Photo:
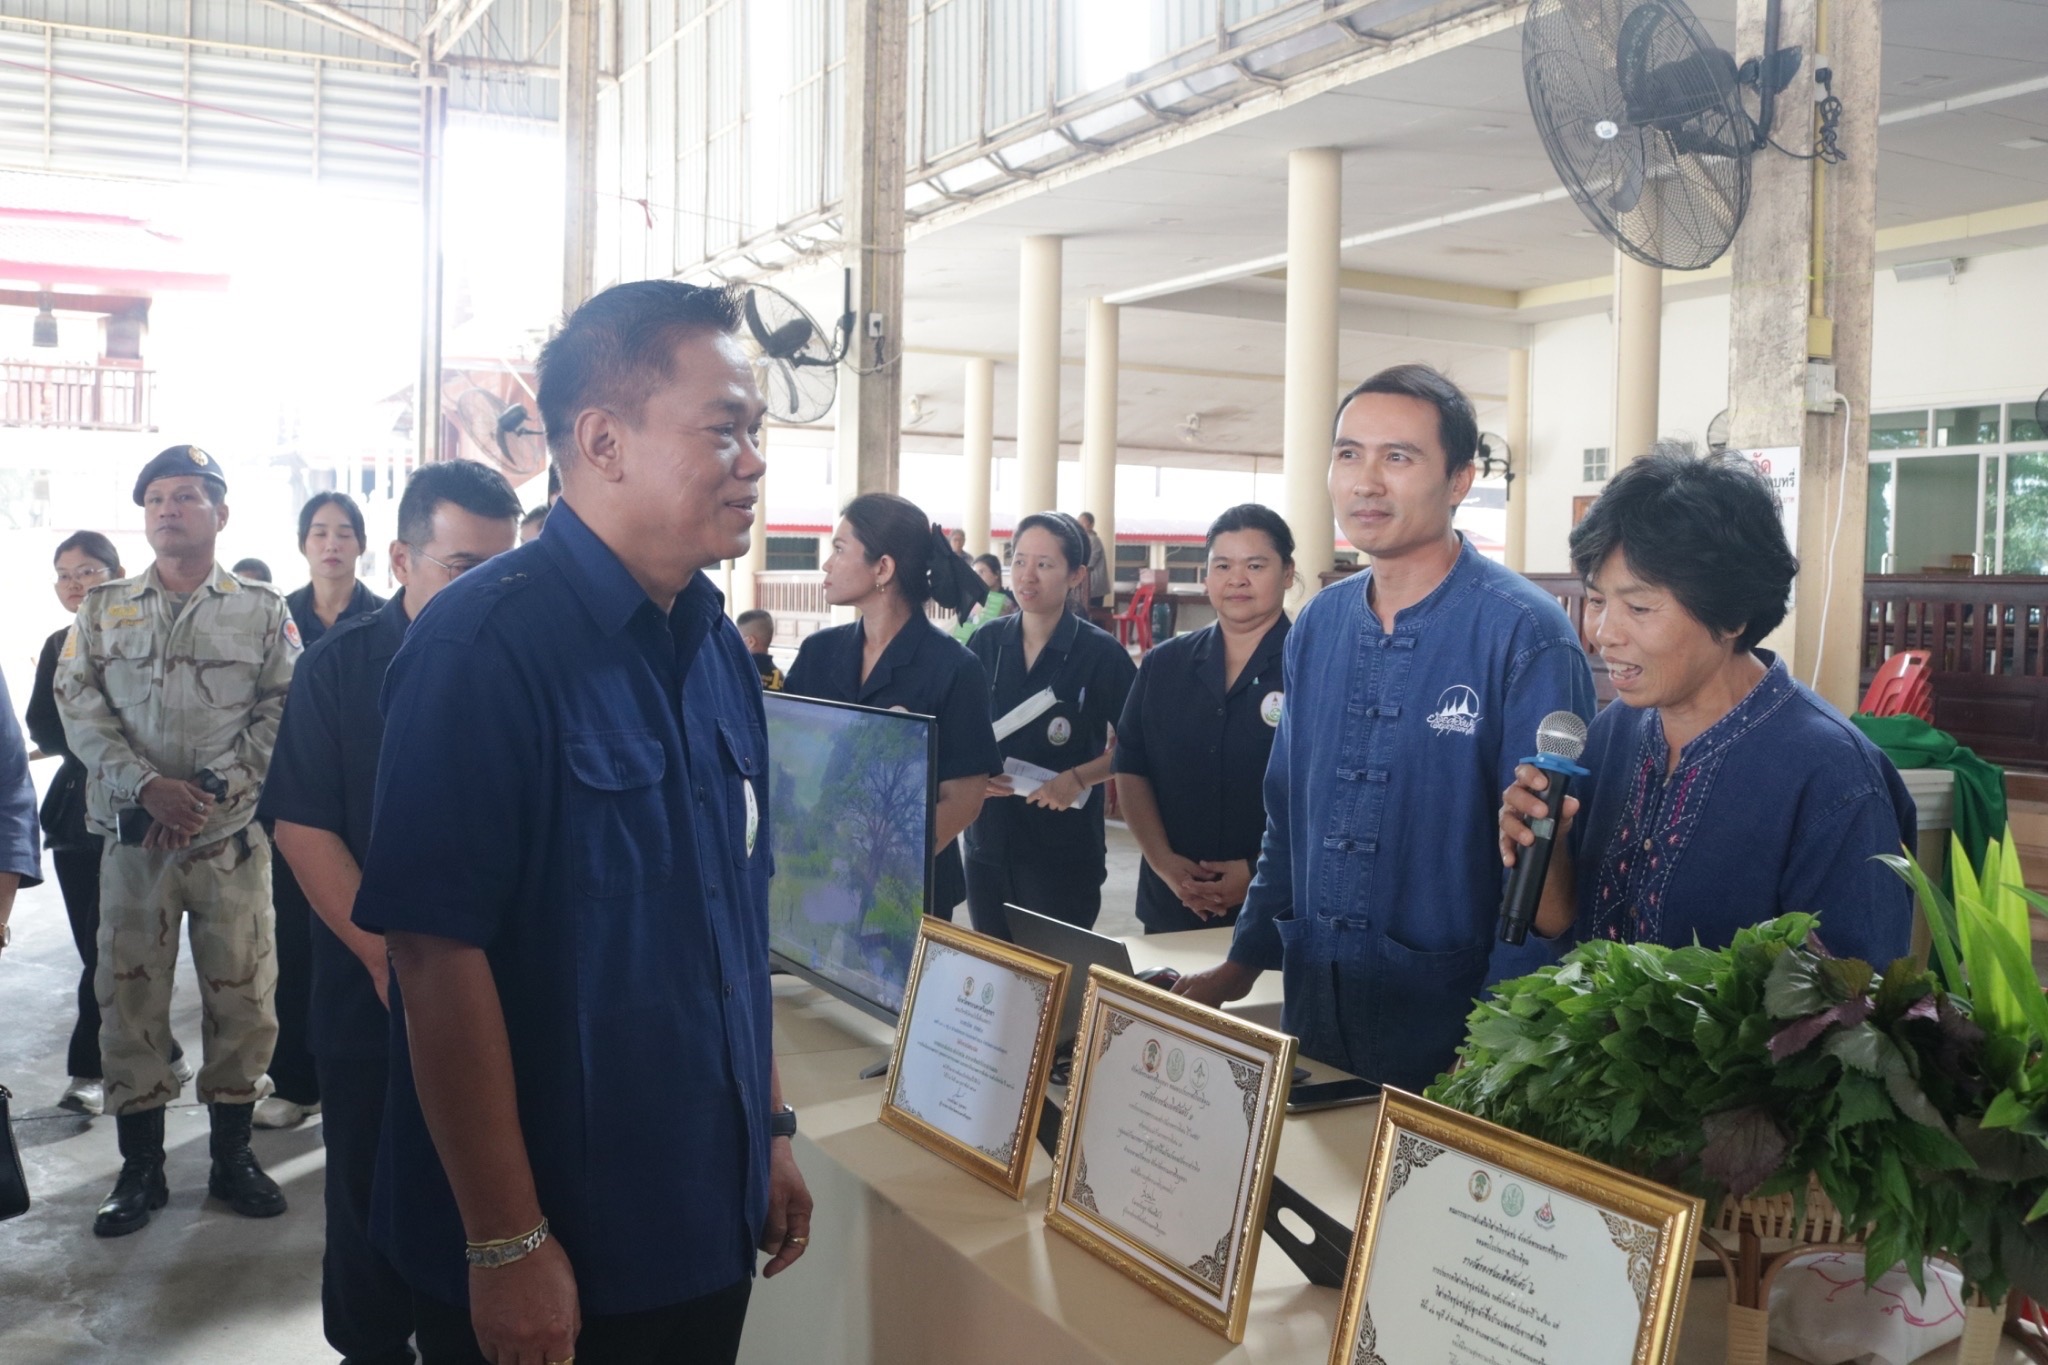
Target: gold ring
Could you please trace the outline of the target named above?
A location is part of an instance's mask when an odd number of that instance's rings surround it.
[[[798,1246],[806,1246],[809,1240],[807,1236],[791,1236],[785,1239],[790,1244]]]

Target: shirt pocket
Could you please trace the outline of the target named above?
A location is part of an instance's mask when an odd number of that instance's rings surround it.
[[[155,685],[154,632],[144,626],[130,626],[105,628],[102,641],[105,660],[102,670],[105,694],[110,705],[117,710],[138,706],[147,700]]]
[[[258,679],[265,659],[265,651],[261,639],[247,632],[223,630],[208,630],[196,634],[193,647],[194,656],[188,665],[193,669],[197,694],[202,704],[221,710],[241,710],[255,705]]]
[[[662,787],[668,761],[660,739],[649,731],[578,733],[564,740],[569,777],[567,799],[571,845],[570,863],[576,883],[588,894],[600,897],[627,895],[657,887],[668,880],[673,866],[672,834]]]
[[[728,790],[727,821],[733,858],[737,865],[744,866],[757,846],[764,806],[761,784],[763,739],[750,729],[721,718],[718,724]]]

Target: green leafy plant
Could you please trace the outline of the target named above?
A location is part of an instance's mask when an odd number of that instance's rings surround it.
[[[1431,1097],[1544,1140],[1699,1194],[1711,1202],[1788,1193],[1801,1204],[1816,1183],[1852,1227],[1865,1229],[1871,1277],[1902,1261],[1916,1279],[1929,1256],[1954,1260],[1970,1286],[1996,1301],[2012,1284],[2048,1296],[2048,1188],[2048,1003],[2031,968],[2028,901],[2010,839],[1990,844],[1980,877],[1956,848],[1956,899],[1948,901],[1909,858],[1886,859],[1915,887],[1929,923],[1937,970],[1901,958],[1879,973],[1870,963],[1828,957],[1808,946],[1815,919],[1794,913],[1740,932],[1724,950],[1588,941],[1555,966],[1504,984],[1472,1013],[1460,1068],[1429,1089]]]

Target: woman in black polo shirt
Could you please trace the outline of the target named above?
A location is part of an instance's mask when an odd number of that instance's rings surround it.
[[[1264,832],[1263,780],[1282,706],[1282,653],[1290,623],[1281,606],[1293,579],[1293,536],[1280,514],[1258,504],[1244,504],[1224,511],[1208,530],[1205,587],[1218,621],[1202,630],[1162,642],[1142,663],[1118,724],[1115,763],[1122,814],[1145,855],[1137,890],[1137,915],[1148,933],[1233,925],[1248,889]]]
[[[824,569],[827,602],[859,610],[856,623],[818,631],[805,639],[783,685],[788,693],[936,717],[937,723],[938,799],[933,911],[947,919],[967,893],[955,840],[980,812],[989,778],[1003,768],[985,705],[986,684],[980,662],[924,615],[927,600],[966,619],[987,592],[977,574],[952,549],[943,531],[910,501],[889,493],[859,495],[843,510]]]
[[[1088,928],[1097,919],[1106,867],[1103,802],[1089,791],[1110,776],[1109,732],[1121,713],[1136,670],[1122,644],[1067,609],[1068,593],[1087,579],[1088,541],[1078,521],[1052,511],[1028,516],[1017,524],[1010,581],[1020,612],[984,624],[968,644],[988,671],[989,711],[997,727],[1003,757],[1051,775],[1033,786],[1006,775],[990,783],[989,802],[965,838],[968,901],[976,930],[1009,939],[1005,903],[1011,903]]]

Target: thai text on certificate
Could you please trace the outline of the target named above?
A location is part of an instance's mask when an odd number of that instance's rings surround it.
[[[960,1142],[997,1160],[1009,1160],[1029,1084],[1034,1045],[1048,987],[1046,981],[1014,973],[937,941],[927,942],[916,1000],[903,1025],[906,1035],[891,1100],[897,1108]]]

